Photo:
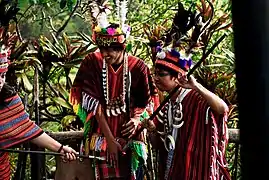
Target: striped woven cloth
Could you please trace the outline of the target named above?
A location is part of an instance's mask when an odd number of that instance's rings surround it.
[[[4,103],[0,105],[0,148],[8,148],[15,145],[19,144],[34,138],[42,134],[43,132],[34,122],[29,119],[29,115],[25,111],[24,107],[20,98],[18,95],[12,97],[5,100]],[[9,158],[8,153],[0,153],[0,180],[10,180],[10,169]]]

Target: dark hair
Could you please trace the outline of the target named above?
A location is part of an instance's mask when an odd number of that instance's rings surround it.
[[[14,88],[10,86],[5,83],[0,93],[0,104],[2,104],[6,99],[11,97],[17,94],[16,93],[16,92]]]
[[[168,72],[172,77],[178,77],[178,72],[167,67],[160,64],[156,64],[158,65],[155,65],[155,69],[163,70]]]
[[[109,46],[99,46],[99,49],[105,49],[112,48],[114,52],[115,51],[123,51],[125,48],[123,44],[115,43],[111,43],[111,45]]]

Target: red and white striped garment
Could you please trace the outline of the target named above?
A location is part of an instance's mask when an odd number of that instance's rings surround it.
[[[227,180],[231,180],[227,167],[227,163],[225,157],[225,149],[228,142],[227,129],[227,117],[222,115],[223,116],[216,115],[209,107],[209,105],[206,100],[201,97],[195,90],[191,90],[182,101],[184,125],[178,130],[178,134],[171,167],[168,178],[170,180]],[[168,152],[164,148],[163,142],[160,150],[160,160],[159,165],[160,179],[164,179],[164,175],[166,166],[166,160]],[[163,125],[160,123],[157,124],[159,130],[163,130]]]
[[[95,52],[90,54],[83,60],[74,82],[71,92],[71,103],[74,102],[84,104],[87,99],[87,107],[97,107],[96,102],[100,103],[104,108],[106,105],[102,85],[102,73],[103,59],[100,52]],[[150,78],[150,70],[143,61],[133,56],[128,56],[128,70],[130,71],[131,75],[130,109],[131,115],[141,112],[148,106],[152,97],[156,96],[157,91],[152,83],[152,78]],[[96,179],[101,179],[125,177],[126,174],[131,173],[130,167],[126,172],[131,163],[128,153],[126,157],[122,157],[123,162],[122,166],[123,168],[116,168],[109,166],[106,161],[102,162],[98,161],[95,169]],[[111,99],[118,97],[122,94],[123,78],[123,64],[118,67],[115,71],[112,66],[108,64],[108,72],[109,94]],[[123,138],[121,133],[123,124],[127,122],[123,114],[120,115],[116,116],[107,117],[107,122],[114,137]],[[97,122],[94,118],[94,108],[87,108],[87,120],[91,120],[91,130],[89,137],[90,141],[93,133],[103,134]],[[100,156],[106,156],[106,152],[96,153]],[[83,94],[88,96],[84,98]],[[143,140],[141,137],[137,140]]]
[[[19,144],[34,138],[42,134],[43,132],[34,122],[29,119],[29,115],[25,111],[24,107],[20,98],[18,95],[12,97],[5,100],[4,104],[0,104],[0,148],[8,148],[15,145]],[[10,180],[10,168],[9,157],[8,153],[0,153],[0,180]]]

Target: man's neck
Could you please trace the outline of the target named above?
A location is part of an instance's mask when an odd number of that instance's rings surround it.
[[[116,71],[117,71],[120,66],[121,66],[122,62],[119,64],[113,64],[111,65],[115,72]]]
[[[182,90],[181,86],[177,91],[171,98],[172,101],[175,101]],[[170,93],[172,91],[171,89]],[[175,87],[174,86],[174,88],[175,88]]]
[[[117,65],[123,64],[122,63],[124,59],[124,53],[123,51],[117,60],[116,60],[114,64]]]
[[[122,52],[117,61],[111,65],[115,72],[116,71],[117,71],[119,67],[120,67],[123,62],[124,58],[124,52]]]

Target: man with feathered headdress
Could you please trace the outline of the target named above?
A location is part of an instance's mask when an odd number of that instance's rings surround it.
[[[227,163],[225,157],[225,149],[228,142],[227,125],[227,114],[229,110],[225,102],[216,95],[205,88],[191,76],[187,79],[187,75],[192,65],[191,53],[194,47],[199,47],[198,40],[202,33],[199,22],[199,15],[197,16],[189,10],[185,10],[180,3],[179,10],[174,19],[172,27],[165,36],[157,38],[150,37],[151,42],[150,44],[154,54],[155,72],[154,80],[159,90],[168,92],[168,93],[176,89],[176,93],[171,98],[164,106],[153,122],[149,120],[149,124],[145,123],[149,130],[154,130],[156,133],[152,139],[156,147],[159,151],[159,179],[164,180],[173,180],[177,179],[184,180],[231,180],[227,167]],[[191,38],[186,35],[189,30],[194,28]]]
[[[143,178],[135,172],[145,163],[147,156],[142,134],[138,139],[128,141],[141,125],[141,118],[152,106],[152,100],[157,97],[152,86],[149,69],[142,60],[128,54],[127,52],[130,46],[126,45],[126,41],[131,31],[131,27],[125,24],[127,9],[127,1],[122,1],[116,0],[117,15],[118,23],[108,23],[107,16],[108,9],[104,6],[96,2],[92,2],[91,6],[93,21],[92,39],[98,47],[100,51],[89,54],[82,62],[73,84],[70,95],[70,101],[73,105],[75,111],[83,122],[86,141],[85,147],[86,153],[94,154],[106,157],[106,161],[94,161],[95,175],[95,179],[114,179],[118,178],[131,179],[138,179]],[[125,152],[125,147],[128,147]]]

